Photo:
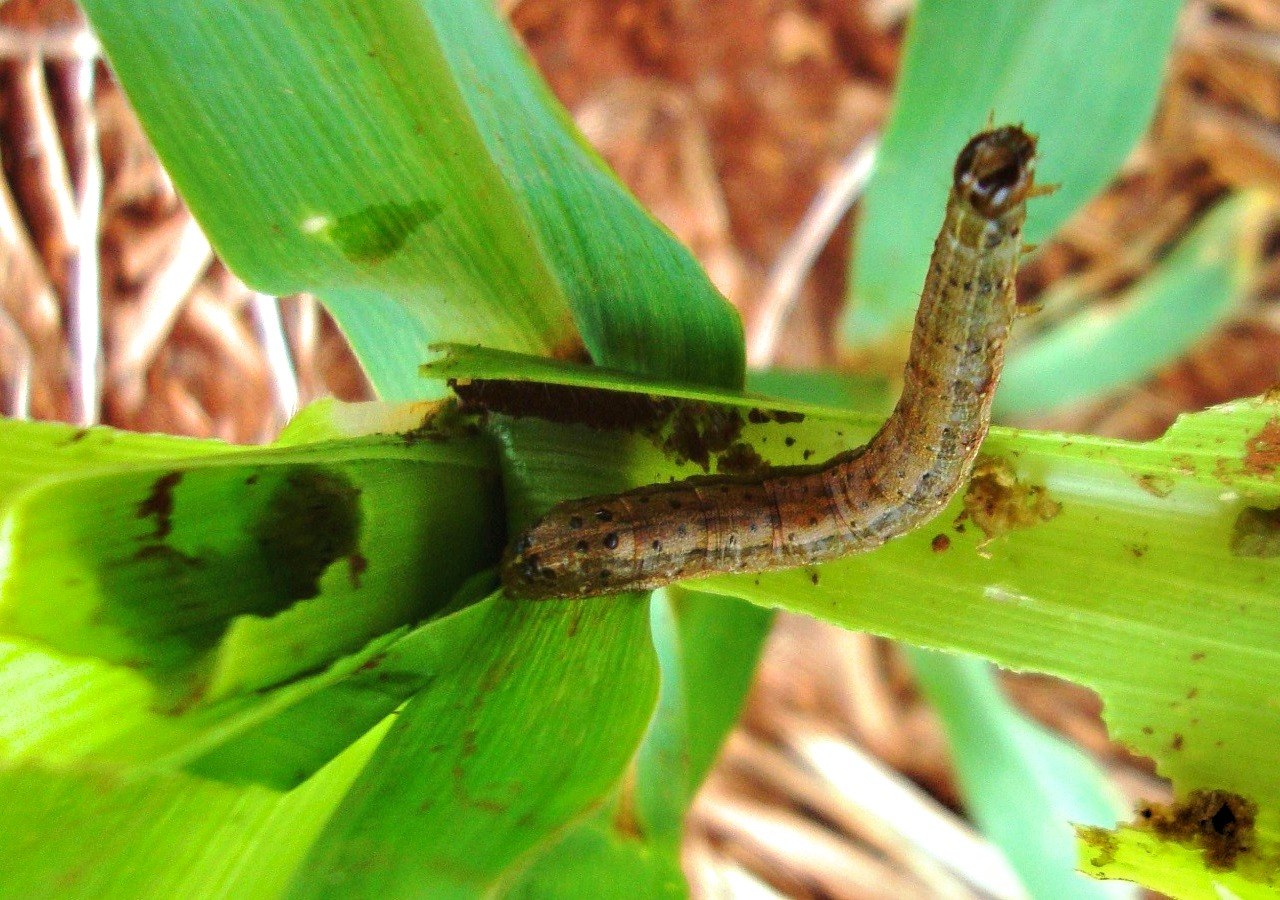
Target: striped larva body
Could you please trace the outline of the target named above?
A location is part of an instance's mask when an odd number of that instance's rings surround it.
[[[929,521],[948,503],[969,474],[989,424],[991,402],[1003,361],[1004,347],[1016,313],[1014,285],[1027,199],[1034,191],[1035,139],[1017,127],[1003,127],[974,136],[958,157],[944,222],[936,241],[914,327],[902,394],[890,418],[865,447],[842,453],[819,465],[775,468],[762,477],[706,477],[560,503],[516,540],[503,563],[502,579],[508,596],[528,598],[571,598],[653,588],[679,580],[716,573],[759,572],[821,562],[872,549]]]

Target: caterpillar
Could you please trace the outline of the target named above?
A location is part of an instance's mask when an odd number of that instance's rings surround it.
[[[717,573],[761,572],[816,563],[875,548],[933,518],[950,500],[968,476],[989,426],[990,410],[1016,308],[1014,283],[1028,198],[1044,191],[1035,184],[1036,139],[1020,127],[1006,126],[981,132],[970,140],[957,157],[943,224],[936,240],[914,326],[901,395],[891,415],[866,446],[842,453],[818,465],[776,467],[760,477],[703,477],[559,503],[509,546],[501,568],[507,596],[534,599],[571,598],[654,588],[676,581]]]

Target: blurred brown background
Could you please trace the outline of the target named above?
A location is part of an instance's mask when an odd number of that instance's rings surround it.
[[[297,406],[321,396],[367,398],[369,388],[339,333],[311,297],[257,297],[223,267],[172,188],[70,0],[9,0],[0,12],[0,405],[5,414],[255,442],[269,440]],[[848,217],[823,240],[812,269],[779,273],[779,258],[818,193],[848,174],[853,150],[884,125],[912,0],[505,0],[501,4],[558,96],[640,199],[688,245],[754,328],[785,274],[801,284],[777,347],[776,362],[795,367],[833,366],[842,358],[833,343],[849,262]],[[866,898],[1015,896],[1006,875],[965,819],[942,733],[892,644],[785,617],[772,638],[746,713],[691,816],[685,861],[697,893]],[[1280,4],[1271,0],[1190,0],[1185,11],[1158,118],[1111,188],[1082,211],[1019,277],[1024,301],[1064,279],[1104,295],[1139,280],[1224,190],[1249,186],[1280,192]],[[1235,317],[1184,357],[1135,387],[1059,412],[1039,425],[1136,438],[1157,436],[1179,412],[1268,389],[1280,374],[1280,242],[1269,240],[1262,278]],[[1150,765],[1107,741],[1092,694],[1048,678],[1006,677],[1009,693],[1033,716],[1087,749],[1130,798],[1166,796]],[[852,784],[822,767],[833,751]]]

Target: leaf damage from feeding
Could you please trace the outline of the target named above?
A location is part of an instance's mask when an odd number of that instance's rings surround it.
[[[1169,804],[1147,804],[1138,809],[1137,824],[1164,839],[1200,849],[1207,867],[1216,871],[1234,868],[1239,857],[1253,848],[1257,804],[1248,799],[1230,791],[1197,789],[1192,791],[1182,800]]]
[[[461,412],[471,414],[497,413],[515,418],[532,417],[564,425],[580,425],[600,430],[630,431],[646,437],[677,464],[693,463],[709,474],[714,467],[721,474],[754,475],[767,471],[768,466],[758,452],[740,440],[745,423],[790,423],[804,420],[803,414],[753,408],[746,413],[731,405],[598,388],[509,379],[452,379],[449,384],[459,398]]]
[[[1086,844],[1097,851],[1097,855],[1089,860],[1090,864],[1100,869],[1104,868],[1115,862],[1119,844],[1117,835],[1114,831],[1098,826],[1076,826],[1078,837]]]
[[[1029,528],[1052,519],[1061,512],[1063,505],[1049,497],[1044,486],[1026,484],[1019,480],[1011,465],[1004,458],[985,456],[978,459],[963,499],[964,509],[954,521],[958,529],[967,519],[972,521],[986,534],[982,546],[1013,530]]]
[[[140,519],[153,518],[155,526],[150,538],[158,542],[164,540],[172,530],[172,518],[174,507],[174,491],[185,474],[182,470],[175,470],[158,477],[153,483],[147,496],[138,506],[136,516]]]
[[[772,466],[757,452],[755,448],[746,442],[738,441],[729,446],[717,459],[716,470],[718,474],[725,474],[745,476],[759,475],[769,471]]]
[[[1258,432],[1246,441],[1243,467],[1245,471],[1256,476],[1267,477],[1273,476],[1280,465],[1280,417],[1273,417]]]
[[[1245,507],[1237,516],[1233,524],[1230,546],[1231,551],[1234,555],[1244,557],[1271,558],[1280,556],[1280,509],[1267,509],[1255,507]]]
[[[319,466],[304,465],[291,468],[274,492],[263,515],[253,526],[253,536],[262,554],[271,564],[269,569],[279,600],[296,601],[316,596],[320,593],[319,578],[336,560],[347,558],[354,583],[365,568],[353,560],[362,559],[357,549],[362,521],[359,490],[342,473]]]
[[[692,462],[707,472],[711,469],[710,456],[727,450],[740,436],[744,423],[742,415],[736,408],[690,401],[677,404],[670,433],[662,444],[663,449],[673,456],[677,463]]]
[[[782,410],[753,408],[747,414],[748,421],[753,424],[766,424],[770,422],[776,422],[780,424],[790,424],[804,422],[805,414]]]
[[[1159,499],[1164,499],[1171,494],[1175,486],[1174,478],[1150,474],[1144,474],[1136,477],[1137,484],[1146,492]]]
[[[658,428],[673,414],[676,403],[670,399],[629,392],[562,385],[545,382],[499,379],[450,380],[448,384],[461,400],[461,411],[465,413],[497,413],[515,418],[532,417],[560,424],[579,424],[602,430],[627,430],[646,431]]]
[[[427,199],[413,202],[391,202],[370,205],[356,212],[336,217],[324,224],[319,233],[330,239],[347,258],[355,262],[370,264],[380,263],[400,250],[413,232],[440,215],[441,205]]]

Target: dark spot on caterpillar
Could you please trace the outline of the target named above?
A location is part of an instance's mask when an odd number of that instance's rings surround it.
[[[611,571],[607,569],[602,569],[599,574],[599,580],[602,582],[608,582],[612,575]]]
[[[687,536],[687,526],[683,524],[677,525],[676,534],[682,537]]]
[[[612,521],[613,515],[611,511],[604,507],[597,509],[594,515],[597,520],[601,522],[607,522]]]
[[[802,456],[803,460],[808,461],[813,455],[814,451],[811,449],[804,449]]]
[[[617,548],[619,541],[618,534],[615,532],[611,532],[606,534],[602,541],[603,545],[606,549],[613,550]]]
[[[945,534],[939,533],[931,540],[931,547],[934,552],[945,552],[951,547],[951,539]]]
[[[681,502],[677,499],[672,498],[669,502],[670,508],[674,510],[681,508]]]
[[[809,526],[813,527],[817,526],[818,522],[818,518],[815,516],[810,516],[808,522]]]
[[[662,544],[660,540],[656,539],[652,541],[651,547],[653,551],[657,552],[661,552],[662,548]]]
[[[516,552],[520,554],[526,553],[533,547],[533,540],[531,534],[525,533],[518,541],[515,548]]]
[[[784,440],[785,446],[790,447],[794,446],[796,442],[795,438],[790,436],[786,436]]]
[[[585,540],[578,540],[575,545],[575,550],[579,553],[587,553],[589,548],[588,542]]]
[[[539,573],[539,556],[535,554],[524,559],[521,569],[523,575],[526,580],[531,580],[537,577]]]
[[[571,529],[580,529],[583,525],[583,521],[581,517],[577,515],[570,517],[568,524]]]
[[[819,573],[815,571],[810,574],[810,579],[813,585],[818,585],[820,580]]]

